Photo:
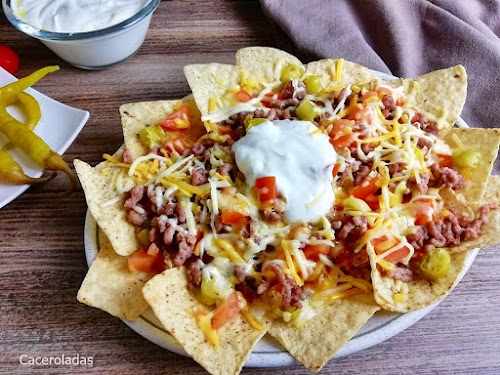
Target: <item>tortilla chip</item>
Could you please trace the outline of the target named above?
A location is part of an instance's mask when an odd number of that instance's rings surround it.
[[[421,308],[436,302],[448,294],[460,280],[469,250],[486,247],[500,243],[500,237],[497,232],[500,227],[500,209],[489,211],[488,222],[481,228],[481,235],[476,239],[463,242],[458,246],[447,249],[452,255],[451,269],[447,276],[436,282],[432,282],[417,278],[407,285],[407,294],[404,302],[390,302],[395,293],[404,292],[404,283],[396,281],[389,277],[383,277],[374,264],[375,253],[367,248],[372,268],[372,281],[377,303],[383,308],[390,311],[405,312]],[[482,204],[495,204],[500,207],[500,176],[490,176],[486,185],[485,193],[482,200]],[[469,202],[456,199],[453,203],[462,214],[466,214]],[[444,194],[445,198],[452,195]]]
[[[367,249],[372,269],[371,274],[375,300],[385,310],[397,312],[407,312],[419,309],[430,305],[445,297],[459,281],[463,273],[468,252],[455,253],[451,255],[451,268],[447,275],[435,282],[417,278],[408,283],[393,279],[392,277],[382,276],[375,263],[375,259],[376,255],[373,250]],[[401,294],[404,299],[402,302],[393,301],[396,294]]]
[[[314,75],[320,77],[323,86],[327,87],[335,84],[342,85],[357,84],[372,81],[378,77],[368,69],[358,64],[343,60],[341,70],[340,81],[336,83],[336,67],[339,60],[337,59],[324,59],[307,64],[305,76]]]
[[[140,272],[131,272],[128,267],[127,258],[116,254],[109,242],[106,242],[91,265],[89,270],[78,292],[77,298],[80,302],[90,306],[98,308],[112,315],[123,319],[132,320],[136,319],[148,306],[142,294],[142,289],[146,282],[151,278],[151,274]]]
[[[449,249],[452,253],[465,251],[477,248],[482,248],[494,245],[500,243],[500,236],[498,232],[500,225],[500,209],[497,209],[490,212],[488,216],[488,222],[481,228],[481,236],[473,240],[462,242],[459,246]],[[482,202],[484,204],[495,204],[500,208],[500,176],[490,176],[488,180]]]
[[[184,73],[193,93],[193,96],[198,108],[202,115],[207,115],[209,112],[209,103],[211,98],[219,98],[223,96],[228,88],[238,86],[240,78],[240,69],[238,66],[215,63],[209,64],[195,64],[185,66]]]
[[[151,125],[156,125],[161,121],[176,111],[176,109],[183,104],[188,105],[191,115],[191,126],[183,130],[172,130],[167,132],[167,141],[175,139],[180,136],[189,143],[194,142],[206,132],[200,119],[201,115],[192,96],[180,100],[141,102],[124,104],[120,106],[120,112],[125,143],[127,148],[131,154],[133,159],[148,153],[150,151],[140,142],[138,134],[141,130]]]
[[[113,180],[113,173],[119,169],[108,162],[103,162],[94,168],[81,160],[75,159],[74,162],[75,169],[85,193],[86,200],[89,208],[98,225],[108,237],[117,254],[127,256],[135,252],[138,248],[138,244],[135,233],[135,227],[126,220],[126,212],[123,208],[123,197],[112,204],[102,207],[103,204],[119,196],[123,196],[117,190]],[[100,173],[105,168],[109,168],[109,173]]]
[[[251,47],[238,50],[236,54],[236,66],[215,63],[211,64],[199,64],[189,65],[184,68],[184,73],[193,93],[197,105],[203,115],[207,115],[209,111],[209,102],[211,98],[222,98],[227,90],[240,84],[241,73],[245,71],[248,81],[262,84],[279,81],[282,69],[290,64],[302,67],[306,70],[305,76],[314,74],[322,77],[324,87],[332,84],[335,74],[336,59],[327,59],[309,63],[306,68],[298,58],[283,51],[267,47]],[[372,72],[360,65],[343,60],[341,79],[338,84],[345,85],[362,81],[366,82],[376,78]]]
[[[478,166],[474,168],[461,168],[457,166],[455,168],[467,177],[467,185],[457,192],[461,193],[469,204],[477,203],[481,201],[487,182],[492,170],[495,160],[497,156],[500,143],[500,129],[461,128],[454,128],[449,131],[445,138],[445,142],[449,144],[452,148],[457,148],[453,138],[457,137],[463,145],[462,151],[467,150],[478,151],[481,155],[481,160]]]
[[[449,130],[457,120],[463,108],[467,93],[467,75],[465,69],[461,64],[450,68],[433,71],[413,79],[404,79],[394,82],[398,85],[403,85],[409,102],[419,109],[429,113],[435,117],[440,119],[444,114]]]
[[[292,356],[302,363],[313,372],[318,372],[334,355],[380,308],[371,297],[354,296],[348,298],[337,300],[331,305],[320,311],[301,328],[296,328],[288,325],[282,321],[274,321],[268,333],[278,340]]]
[[[303,66],[302,62],[294,56],[278,49],[267,47],[250,47],[238,50],[236,54],[236,65],[242,69],[248,75],[251,80],[261,83],[266,83],[273,82],[280,79],[281,69],[289,65]]]
[[[269,321],[260,323],[266,328],[261,331],[253,329],[239,314],[218,331],[220,339],[220,346],[217,350],[207,341],[198,326],[193,313],[200,310],[205,312],[209,309],[193,297],[187,289],[187,278],[184,269],[175,268],[167,270],[151,279],[143,289],[143,295],[166,330],[176,338],[188,354],[211,374],[236,374],[240,372],[245,361],[258,341],[266,332],[270,325]]]

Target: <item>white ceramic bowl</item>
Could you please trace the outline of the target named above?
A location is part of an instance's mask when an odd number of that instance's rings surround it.
[[[66,33],[52,32],[38,29],[18,18],[12,10],[11,5],[15,0],[2,0],[3,10],[10,23],[19,30],[39,40],[43,43],[62,59],[79,68],[92,70],[108,68],[125,60],[136,52],[142,44],[145,38],[153,12],[161,0],[152,0],[142,9],[132,17],[118,24],[102,29],[88,32],[76,33]]]

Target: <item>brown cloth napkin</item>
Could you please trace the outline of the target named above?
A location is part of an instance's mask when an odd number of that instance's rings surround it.
[[[264,11],[286,34],[299,50],[290,50],[302,58],[307,55],[311,59],[330,57],[341,57],[377,70],[403,77],[413,77],[434,70],[460,64],[465,65],[468,75],[468,97],[462,116],[471,127],[500,127],[500,0],[285,0],[260,0]]]

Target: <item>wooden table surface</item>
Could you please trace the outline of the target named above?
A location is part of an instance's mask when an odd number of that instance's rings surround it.
[[[0,374],[50,373],[57,374],[201,374],[205,371],[193,361],[165,350],[141,337],[116,318],[77,302],[76,295],[87,269],[84,252],[83,229],[87,206],[81,189],[69,196],[62,194],[66,181],[62,176],[44,185],[32,188],[0,210]],[[36,89],[64,103],[91,111],[90,120],[64,156],[67,162],[80,158],[94,165],[100,160],[103,153],[117,149],[123,141],[118,112],[119,105],[127,102],[178,98],[190,93],[181,70],[186,63],[221,62],[234,62],[234,52],[241,47],[259,45],[276,46],[270,25],[264,16],[257,1],[178,1],[163,1],[154,15],[147,38],[139,53],[125,63],[109,70],[90,72],[73,68],[59,59],[40,43],[16,30],[0,14],[0,43],[10,45],[20,54],[21,62],[20,77],[46,65],[61,64],[61,71],[45,78]],[[345,358],[330,361],[322,373],[357,374],[500,374],[500,252],[489,250],[481,252],[470,270],[453,293],[425,318],[389,340]],[[43,366],[28,367],[18,364],[21,354],[32,356],[93,356],[93,367]],[[275,373],[304,374],[308,371],[299,365],[291,368],[245,368],[243,374],[266,374]]]

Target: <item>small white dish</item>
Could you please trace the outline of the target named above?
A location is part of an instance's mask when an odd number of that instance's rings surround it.
[[[161,0],[151,0],[146,6],[133,16],[118,24],[99,30],[75,33],[52,32],[36,28],[20,19],[14,13],[10,4],[17,0],[2,0],[4,14],[11,24],[19,30],[41,41],[57,55],[64,60],[77,67],[89,70],[105,69],[122,62],[137,52],[145,39],[153,12],[159,4]]]
[[[417,322],[433,310],[440,302],[426,308],[403,314],[379,311],[357,332],[355,336],[340,349],[334,357],[337,358],[350,355],[378,344],[398,334]],[[151,308],[148,308],[135,322],[123,320],[130,328],[148,340],[165,349],[184,356],[188,356],[181,346],[162,326],[154,314]],[[296,365],[298,362],[272,338],[266,334],[256,346],[247,360],[245,367],[280,367]],[[100,247],[105,238],[88,209],[84,229],[84,242],[86,258],[89,267],[97,255]],[[459,277],[459,282],[472,264],[480,249],[476,249],[469,252],[464,269]]]
[[[89,112],[63,104],[40,93],[30,88],[25,91],[36,98],[40,104],[42,115],[41,119],[34,131],[39,136],[55,151],[60,154],[64,153],[68,148],[82,129],[89,117]],[[23,193],[31,185],[8,185],[0,181],[0,208],[1,208]],[[14,148],[8,151],[21,165],[27,175],[34,177],[38,177],[42,175],[42,168],[36,165],[19,149]],[[0,67],[0,87],[12,82],[17,81],[15,77]],[[24,121],[24,116],[22,111],[15,106],[9,106],[8,111],[19,120]],[[0,147],[7,143],[7,139],[0,133]]]

